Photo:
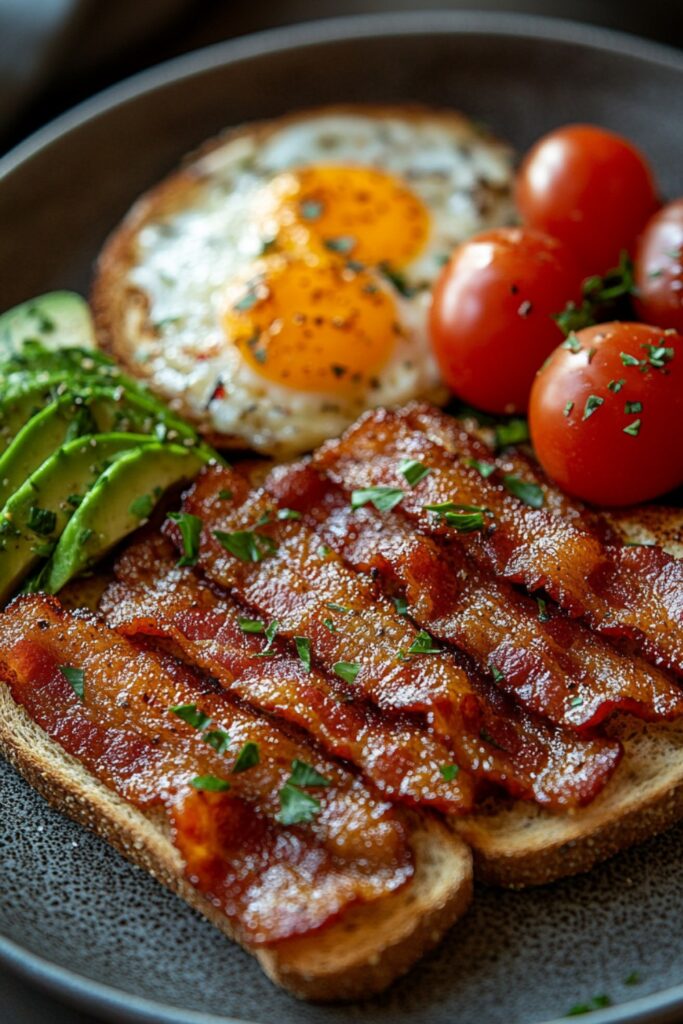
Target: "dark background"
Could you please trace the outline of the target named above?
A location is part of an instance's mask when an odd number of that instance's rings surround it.
[[[48,22],[47,9],[56,7],[47,0],[0,0],[0,151],[4,151],[65,110],[124,77],[169,58],[224,39],[279,25],[346,14],[411,9],[465,9],[515,11],[573,19],[619,29],[683,48],[683,0],[481,0],[477,3],[435,2],[423,4],[402,0],[256,0],[246,3],[223,0],[64,0],[64,17],[51,22],[40,39],[41,24]],[[67,1008],[0,968],[0,1020],[5,1024],[97,1024],[91,1016]]]

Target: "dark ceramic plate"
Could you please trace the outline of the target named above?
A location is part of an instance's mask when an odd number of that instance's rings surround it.
[[[683,878],[678,863],[683,827],[609,862],[587,876],[523,894],[480,890],[472,909],[438,950],[384,996],[349,1008],[303,1006],[272,987],[248,957],[146,875],[123,862],[112,850],[51,810],[4,764],[0,771],[0,950],[6,961],[34,981],[111,1020],[172,1022],[251,1021],[297,1024],[340,1024],[351,1019],[379,1024],[530,1024],[564,1016],[576,1004],[607,995],[615,1005],[592,1016],[593,1021],[665,1022],[683,1018]],[[683,162],[683,57],[627,37],[559,22],[510,15],[417,14],[322,22],[227,43],[167,64],[103,94],[44,129],[4,160],[0,189],[0,309],[54,287],[87,288],[90,266],[104,238],[134,197],[168,170],[184,152],[226,125],[326,101],[418,101],[461,108],[522,148],[548,128],[572,120],[598,121],[627,134],[647,150],[657,169],[664,194],[680,194]]]

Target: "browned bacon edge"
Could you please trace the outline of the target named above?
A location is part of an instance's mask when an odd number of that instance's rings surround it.
[[[616,766],[622,753],[619,745],[602,737],[579,737],[552,727],[522,711],[497,690],[494,701],[502,707],[493,709],[485,681],[477,680],[477,694],[471,683],[476,674],[470,665],[463,667],[451,652],[426,653],[420,648],[425,636],[383,596],[377,583],[349,569],[338,555],[321,547],[317,534],[299,519],[279,515],[272,498],[260,491],[251,492],[245,478],[224,467],[211,467],[202,473],[184,499],[184,511],[199,517],[204,524],[198,566],[212,583],[228,591],[245,606],[278,623],[280,635],[291,643],[297,637],[308,638],[314,663],[327,673],[351,672],[358,694],[387,710],[427,714],[437,735],[450,746],[460,767],[504,787],[515,796],[557,807],[586,803],[596,795]],[[170,532],[177,545],[182,545],[179,530],[171,525]]]
[[[465,651],[484,673],[492,673],[500,686],[518,699],[523,706],[557,724],[580,729],[595,727],[615,710],[630,712],[646,720],[671,719],[683,713],[683,690],[641,658],[625,656],[583,626],[561,614],[551,602],[537,602],[479,569],[458,544],[441,545],[419,533],[407,520],[389,511],[380,513],[369,503],[354,510],[348,493],[306,463],[276,467],[263,484],[282,507],[297,510],[316,531],[321,540],[343,556],[352,567],[381,579],[385,589],[407,599],[412,618],[432,635]]]
[[[372,705],[360,700],[346,682],[330,679],[292,655],[277,636],[263,657],[263,649],[267,642],[262,633],[246,633],[239,624],[250,617],[231,600],[215,593],[188,568],[178,567],[174,547],[163,536],[151,534],[127,548],[114,565],[115,580],[103,592],[99,608],[108,623],[124,635],[161,638],[171,642],[185,660],[212,675],[226,689],[259,710],[273,714],[304,729],[331,754],[354,763],[387,799],[430,807],[449,814],[466,812],[473,807],[474,786],[466,772],[454,770],[452,752],[418,722],[404,716],[381,715]]]
[[[683,673],[683,565],[658,548],[607,544],[577,519],[569,519],[527,504],[510,492],[497,468],[485,479],[475,463],[482,460],[482,445],[442,412],[425,405],[413,405],[397,412],[382,410],[366,414],[338,441],[328,443],[314,455],[314,464],[348,490],[379,486],[404,487],[405,480],[399,468],[404,459],[417,460],[432,470],[414,489],[408,489],[397,509],[430,535],[459,543],[482,568],[535,591],[543,588],[573,616],[583,616],[593,628],[614,639],[628,642],[661,668]],[[485,509],[485,528],[465,534],[449,523],[444,515],[424,508],[446,502]]]
[[[336,919],[351,904],[377,899],[404,884],[413,872],[407,821],[398,809],[379,799],[355,776],[267,718],[247,710],[170,657],[141,650],[93,618],[68,614],[54,598],[35,595],[18,599],[0,615],[0,670],[14,698],[46,733],[123,798],[140,807],[165,810],[174,840],[184,859],[186,878],[229,916],[240,939],[256,946],[314,931]],[[285,786],[297,761],[320,774],[301,787],[302,798],[318,802],[309,815],[289,824],[280,821]],[[186,721],[170,709],[179,705],[190,706],[207,716],[201,723]],[[196,787],[207,776],[224,784],[221,790]],[[247,743],[252,744],[250,762],[239,767],[240,753]],[[208,740],[216,736],[226,741],[219,747]]]

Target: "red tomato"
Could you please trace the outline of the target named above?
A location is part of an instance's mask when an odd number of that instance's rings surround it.
[[[445,382],[462,399],[491,413],[525,412],[533,377],[544,359],[558,343],[562,334],[551,315],[562,310],[568,300],[579,298],[581,273],[571,253],[559,242],[539,233],[518,228],[505,228],[481,233],[459,247],[443,271],[435,287],[430,317],[430,328],[433,347]]]
[[[536,143],[525,157],[517,177],[516,201],[524,223],[564,241],[574,251],[586,274],[600,274],[617,265],[622,249],[631,251],[637,236],[648,218],[657,209],[658,201],[652,173],[644,157],[633,145],[619,135],[591,125],[570,125],[551,132]]]
[[[683,481],[683,337],[675,332],[665,332],[645,324],[617,322],[592,326],[570,336],[552,355],[535,380],[530,399],[529,422],[532,443],[544,471],[567,492],[598,505],[624,505],[644,501],[665,493]]]
[[[649,220],[638,242],[635,257],[635,279],[637,290],[636,308],[639,316],[647,322],[683,331],[683,199],[679,199],[664,207]]]

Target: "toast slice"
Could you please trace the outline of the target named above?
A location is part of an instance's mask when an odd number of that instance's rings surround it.
[[[471,854],[465,843],[433,816],[415,816],[411,842],[415,860],[415,873],[409,884],[382,900],[350,908],[339,921],[319,931],[267,947],[245,946],[272,980],[298,997],[320,1001],[362,998],[382,990],[438,942],[455,920],[465,912],[472,896]],[[146,815],[105,786],[56,743],[12,700],[7,686],[0,684],[0,751],[48,802],[108,841],[129,860],[143,868],[200,912],[228,936],[234,939],[229,920],[184,879],[182,860],[159,819]]]
[[[585,808],[554,814],[533,804],[493,799],[482,805],[478,811],[461,819],[451,819],[452,828],[472,847],[476,876],[487,883],[515,888],[545,884],[563,877],[583,872],[627,847],[662,832],[683,817],[683,721],[652,724],[625,715],[614,719],[606,729],[624,744],[624,756],[612,779],[594,801]]]

